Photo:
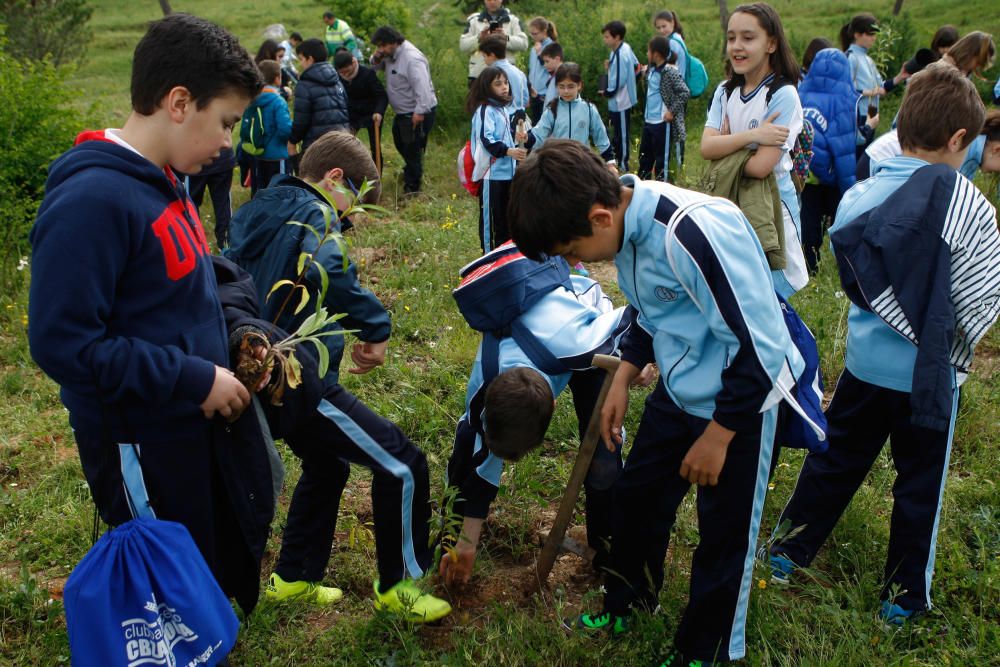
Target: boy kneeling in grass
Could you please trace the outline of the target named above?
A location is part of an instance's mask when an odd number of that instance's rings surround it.
[[[647,362],[656,359],[662,378],[649,397],[624,470],[615,485],[610,562],[603,611],[578,617],[577,628],[617,633],[627,629],[627,618],[635,608],[655,609],[663,579],[663,562],[677,509],[692,484],[698,485],[699,544],[693,559],[689,602],[676,632],[674,650],[665,664],[707,664],[743,658],[745,651],[745,622],[757,536],[766,488],[778,410],[775,388],[781,378],[800,373],[803,363],[789,337],[773,288],[766,258],[747,220],[734,204],[660,182],[641,181],[630,174],[617,179],[594,153],[574,141],[551,140],[527,159],[515,175],[510,204],[511,228],[515,241],[528,258],[557,253],[571,263],[615,259],[621,289],[638,314],[638,322],[621,341],[622,361],[602,412],[602,436],[608,441],[620,441],[630,384]]]
[[[845,290],[853,302],[848,317],[846,364],[827,412],[830,448],[823,454],[807,454],[793,493],[778,523],[790,525],[792,533],[771,548],[772,580],[786,585],[795,568],[809,565],[870,470],[888,437],[897,474],[880,613],[883,622],[897,626],[930,607],[930,588],[934,567],[938,526],[954,431],[960,386],[971,365],[974,348],[1000,314],[1000,245],[995,210],[971,182],[956,172],[983,125],[986,111],[973,84],[956,69],[943,63],[930,66],[910,79],[898,119],[898,136],[904,154],[878,162],[871,177],[846,191],[829,232]]]
[[[422,622],[436,621],[452,611],[448,602],[421,591],[414,580],[422,576],[433,560],[429,542],[429,480],[426,456],[390,421],[376,414],[339,384],[339,367],[344,350],[343,336],[324,337],[330,360],[329,370],[319,382],[314,371],[302,373],[305,381],[318,387],[298,399],[284,398],[285,403],[300,401],[295,418],[275,429],[272,415],[268,421],[302,461],[302,474],[293,493],[279,557],[264,594],[271,600],[301,599],[329,605],[343,597],[340,589],[321,585],[332,547],[340,501],[353,462],[373,471],[372,496],[379,575],[374,592],[377,607],[404,613],[409,621]],[[330,131],[311,144],[302,157],[299,178],[283,175],[236,212],[231,225],[231,245],[224,254],[254,277],[262,318],[292,332],[315,310],[322,278],[313,264],[302,277],[311,294],[309,305],[298,313],[280,310],[289,288],[280,288],[267,298],[272,286],[281,279],[296,281],[299,253],[308,251],[325,269],[329,287],[322,302],[330,313],[347,313],[340,322],[357,331],[362,342],[352,345],[353,374],[365,374],[383,363],[390,330],[390,316],[374,294],[359,285],[355,265],[346,260],[339,242],[320,243],[303,225],[310,226],[323,236],[325,229],[324,207],[347,211],[351,199],[344,195],[366,180],[376,184],[365,203],[374,203],[379,196],[378,175],[371,156],[358,139],[345,132]],[[340,215],[330,217],[334,228],[339,231]]]

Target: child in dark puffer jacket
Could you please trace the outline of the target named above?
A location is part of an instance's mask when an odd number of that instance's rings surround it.
[[[854,185],[856,164],[855,153],[856,136],[855,117],[858,95],[853,85],[849,63],[843,52],[828,47],[817,54],[798,90],[803,109],[804,121],[812,125],[814,137],[810,176],[802,191],[801,225],[805,258],[811,275],[818,270],[819,251],[824,233],[824,217],[832,221],[843,193]]]

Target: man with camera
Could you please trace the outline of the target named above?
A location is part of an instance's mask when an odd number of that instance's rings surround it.
[[[491,35],[504,35],[508,38],[507,52],[527,51],[530,41],[528,36],[522,29],[518,18],[503,7],[503,0],[484,0],[484,10],[468,17],[466,30],[460,38],[460,50],[464,53],[470,54],[468,75],[470,84],[479,74],[485,66],[482,55],[478,50],[480,42]]]

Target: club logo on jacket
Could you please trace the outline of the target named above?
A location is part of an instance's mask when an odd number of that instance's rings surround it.
[[[657,286],[654,291],[654,293],[657,299],[664,302],[671,302],[677,300],[677,293],[674,291],[664,286]]]
[[[152,230],[162,246],[168,278],[174,281],[180,280],[194,270],[200,257],[210,254],[209,246],[195,209],[192,204],[175,201],[166,207],[159,217],[152,224]]]

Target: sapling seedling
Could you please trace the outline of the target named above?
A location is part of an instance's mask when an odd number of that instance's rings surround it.
[[[278,377],[267,384],[271,403],[280,406],[285,390],[295,388],[302,383],[302,365],[295,353],[298,344],[311,343],[316,350],[318,358],[318,373],[321,378],[325,376],[330,364],[329,351],[322,339],[328,336],[345,334],[354,331],[331,327],[346,313],[330,314],[324,303],[329,286],[329,279],[326,269],[316,258],[326,243],[337,243],[343,257],[343,271],[348,269],[346,243],[340,231],[340,223],[343,218],[370,211],[385,211],[380,207],[362,202],[373,187],[366,178],[355,193],[337,184],[337,190],[349,201],[342,212],[324,203],[316,203],[322,213],[324,223],[322,231],[311,225],[298,221],[290,221],[285,224],[302,227],[316,239],[317,245],[313,252],[302,251],[297,259],[296,279],[280,279],[272,285],[266,298],[270,299],[281,288],[290,287],[272,321],[275,326],[298,294],[298,299],[292,314],[300,314],[309,303],[313,294],[309,289],[306,278],[311,269],[319,275],[319,288],[316,294],[316,309],[287,337],[272,343],[266,334],[255,332],[246,333],[240,342],[236,376],[252,394],[269,373],[276,373]]]

